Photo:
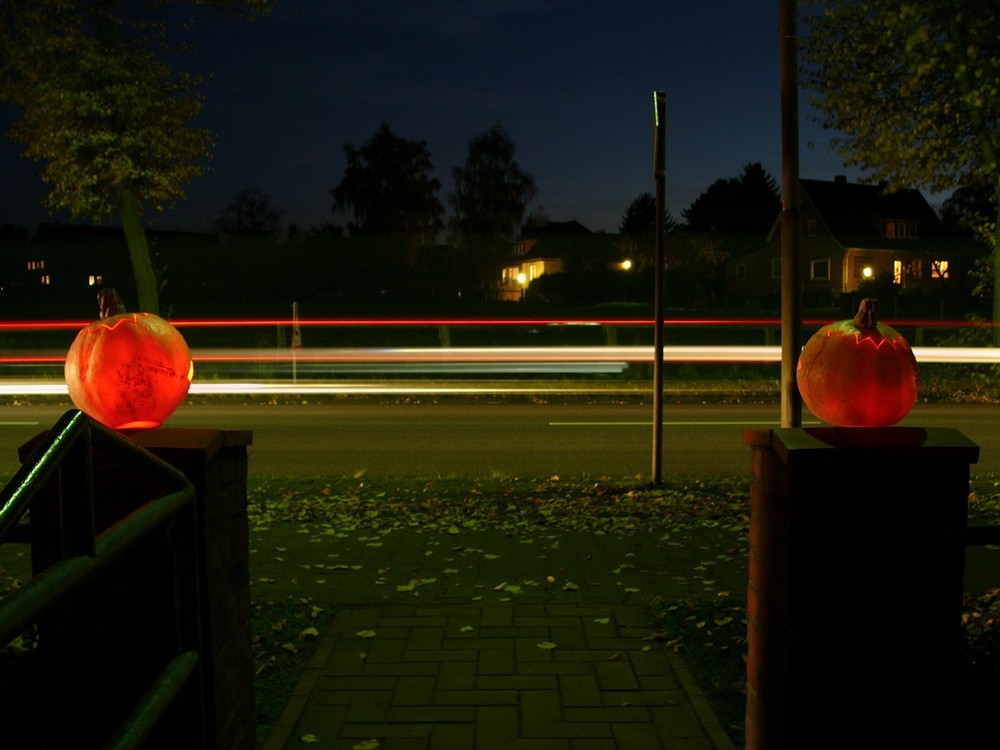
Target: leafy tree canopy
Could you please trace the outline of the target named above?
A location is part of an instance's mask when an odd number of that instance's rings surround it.
[[[655,234],[656,220],[656,198],[650,192],[643,192],[632,201],[626,210],[619,225],[620,234],[631,237],[637,238]],[[665,210],[664,217],[664,224],[666,231],[675,231],[679,226],[670,214],[669,210]]]
[[[856,166],[892,187],[922,188],[939,193],[970,185],[985,184],[992,188],[993,213],[996,217],[1000,183],[1000,7],[998,0],[835,0],[806,15],[808,31],[803,44],[803,82],[813,93],[823,126],[840,134],[831,140],[848,166]],[[995,218],[991,226],[994,265],[1000,264],[1000,239]],[[1000,294],[994,293],[994,320],[1000,319]]]
[[[230,202],[215,223],[216,229],[223,235],[233,240],[259,239],[278,240],[282,232],[282,211],[274,207],[270,196],[256,187],[247,187],[240,191]]]
[[[449,200],[453,213],[449,224],[454,244],[468,254],[478,269],[483,288],[488,291],[499,283],[499,266],[522,225],[527,209],[537,192],[534,178],[522,169],[516,158],[516,147],[505,128],[498,122],[489,130],[476,136],[469,142],[465,164],[452,170],[454,188]]]
[[[843,134],[832,139],[848,166],[857,166],[896,187],[922,187],[937,193],[955,189],[977,174],[996,185],[1000,134],[1000,4],[994,0],[841,0],[825,3],[823,11],[807,15],[808,34],[804,42],[804,84],[815,92],[813,102],[822,114],[822,125]]]
[[[499,122],[489,130],[475,137],[469,142],[465,164],[452,170],[454,189],[449,200],[453,210],[453,217],[450,223],[451,229],[459,239],[478,236],[492,236],[510,240],[515,238],[524,218],[527,208],[537,191],[533,177],[522,169],[516,159],[516,147],[503,126]]]
[[[712,183],[682,214],[687,228],[696,231],[727,233],[767,233],[781,211],[781,200],[776,181],[759,162],[746,164],[739,178],[719,179]]]
[[[347,167],[343,178],[331,192],[334,211],[353,215],[349,227],[350,234],[410,237],[419,242],[432,242],[444,226],[444,208],[437,195],[441,188],[440,181],[431,176],[433,169],[426,141],[410,141],[396,135],[384,122],[379,129],[366,144],[360,147],[345,145]]]
[[[115,0],[0,0],[0,98],[17,106],[24,115],[9,134],[29,158],[45,163],[41,177],[51,188],[46,200],[50,207],[98,222],[117,216],[124,225],[142,310],[157,311],[156,285],[142,224],[145,205],[160,209],[184,196],[184,186],[201,173],[200,161],[209,153],[211,133],[192,124],[202,105],[196,76],[174,69],[166,59],[178,50],[162,10],[169,0],[136,4]],[[249,15],[268,10],[270,0],[193,0],[197,4],[240,10]]]

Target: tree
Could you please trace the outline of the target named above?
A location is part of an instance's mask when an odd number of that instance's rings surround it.
[[[279,239],[282,233],[282,212],[273,206],[270,195],[254,187],[247,187],[240,191],[231,201],[215,222],[216,229],[224,236],[232,240],[263,239],[274,241]]]
[[[648,192],[642,192],[628,207],[619,225],[619,231],[625,255],[639,268],[655,262],[656,202],[655,196]],[[666,232],[673,232],[680,228],[667,209],[664,214],[664,227]]]
[[[449,200],[453,213],[449,226],[452,234],[452,242],[475,263],[484,288],[490,294],[500,282],[500,262],[509,250],[521,226],[527,209],[537,192],[533,177],[522,170],[515,158],[516,147],[499,121],[489,130],[469,140],[465,166],[452,169],[454,188]]]
[[[842,0],[826,3],[823,12],[807,14],[808,33],[803,44],[803,83],[812,90],[823,127],[841,133],[831,141],[846,163],[871,173],[871,180],[885,180],[891,188],[912,187],[941,193],[981,181],[992,188],[993,217],[1000,211],[996,198],[1000,193],[1000,41],[1000,4],[995,0]],[[990,240],[994,270],[1000,269],[1000,223],[993,219]],[[1000,273],[994,273],[993,319],[1000,322]],[[994,344],[1000,344],[1000,327],[994,327]]]
[[[168,33],[168,24],[153,14],[158,4],[152,2],[145,17],[133,4],[114,0],[0,0],[0,98],[19,107],[24,115],[9,134],[29,158],[44,162],[43,180],[50,185],[47,205],[99,223],[116,216],[122,222],[135,278],[141,311],[158,312],[157,284],[144,231],[144,212],[147,205],[159,210],[184,196],[184,186],[202,172],[199,161],[207,155],[211,144],[210,132],[192,124],[202,105],[196,76],[173,69],[166,59],[177,50]],[[252,12],[268,10],[269,0],[201,0],[201,4]]]
[[[712,183],[682,214],[688,229],[696,231],[728,233],[767,233],[781,211],[781,200],[776,181],[758,162],[746,164],[739,178],[719,179]]]
[[[410,141],[395,135],[385,122],[364,146],[344,145],[348,166],[339,184],[330,191],[334,200],[333,211],[352,215],[347,229],[352,237],[363,237],[374,241],[377,248],[387,254],[386,261],[395,265],[415,266],[418,247],[433,243],[444,227],[444,208],[437,195],[441,187],[440,181],[432,177],[433,168],[426,141]]]

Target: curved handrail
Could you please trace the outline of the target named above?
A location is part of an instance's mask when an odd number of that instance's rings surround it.
[[[174,521],[178,514],[194,506],[195,490],[188,478],[173,466],[75,409],[65,413],[35,448],[0,493],[0,543],[20,521],[53,478],[59,476],[63,557],[0,600],[0,645],[6,645],[157,530]],[[139,507],[100,533],[94,533],[93,447],[127,465],[161,480],[164,493]],[[150,734],[166,706],[176,699],[200,665],[198,642],[179,645],[179,653],[164,668],[128,718],[119,726],[108,747],[135,748]],[[197,596],[187,597],[188,602],[197,600]],[[194,619],[198,618],[195,604]]]

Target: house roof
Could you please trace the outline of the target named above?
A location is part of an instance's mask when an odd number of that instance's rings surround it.
[[[890,192],[880,185],[849,183],[843,177],[831,181],[800,179],[800,188],[812,203],[832,233],[843,240],[847,236],[861,237],[882,235],[880,220],[899,220],[917,222],[920,228],[920,234],[925,237],[940,233],[942,223],[919,190],[903,189]]]

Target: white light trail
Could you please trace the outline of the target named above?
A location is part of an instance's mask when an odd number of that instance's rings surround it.
[[[471,382],[450,382],[371,383],[321,379],[325,375],[368,372],[418,377],[427,373],[444,374],[457,378],[474,373],[510,374],[602,374],[623,372],[630,364],[652,363],[655,349],[645,346],[594,346],[590,347],[502,347],[369,349],[309,348],[298,350],[293,359],[301,372],[310,376],[293,383],[290,379],[228,378],[220,374],[218,380],[198,380],[199,367],[217,366],[220,370],[231,365],[256,364],[278,368],[292,364],[293,356],[287,351],[235,349],[197,349],[192,352],[196,365],[196,378],[189,392],[194,395],[233,394],[377,394],[516,393],[548,392],[571,393],[619,392],[631,388],[625,381],[619,384],[552,384],[545,381],[478,384]],[[663,349],[665,363],[707,363],[764,364],[781,362],[780,346],[668,346]],[[1000,348],[970,347],[913,347],[918,363],[1000,364]],[[45,395],[67,395],[66,383],[55,379],[51,376],[0,378],[0,396]],[[0,358],[0,366],[15,367],[59,368],[61,376],[62,355],[50,352],[22,352],[15,358]]]

